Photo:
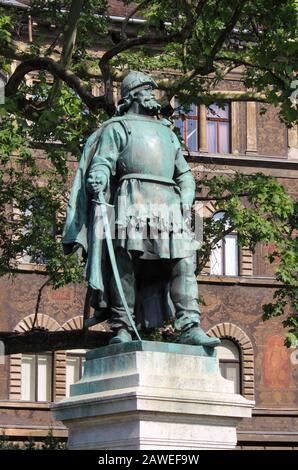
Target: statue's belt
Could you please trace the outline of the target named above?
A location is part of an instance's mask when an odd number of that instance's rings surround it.
[[[124,175],[120,178],[119,182],[130,179],[136,179],[150,181],[161,183],[168,184],[168,185],[177,186],[177,183],[173,180],[169,178],[157,175],[145,174],[135,173],[131,173],[129,174]]]

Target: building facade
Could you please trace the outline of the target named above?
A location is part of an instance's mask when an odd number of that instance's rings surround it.
[[[277,285],[274,275],[274,268],[265,260],[271,248],[259,245],[254,255],[246,248],[239,248],[237,244],[237,233],[232,233],[216,247],[203,271],[198,277],[199,290],[204,299],[206,305],[202,307],[202,324],[207,333],[223,339],[219,351],[221,373],[227,378],[234,381],[235,391],[256,402],[252,419],[243,421],[238,428],[238,446],[242,449],[298,449],[298,351],[284,347],[284,332],[279,318],[263,323],[262,318],[262,304],[272,301],[272,295]],[[298,196],[298,128],[287,129],[280,121],[274,108],[269,106],[266,115],[260,114],[260,104],[253,102],[228,102],[223,110],[213,105],[208,109],[204,106],[193,106],[183,119],[177,113],[176,124],[189,150],[185,154],[198,181],[206,175],[225,175],[239,172],[249,175],[259,172],[276,177],[294,199]],[[69,385],[82,377],[84,362],[84,351],[72,350],[38,354],[18,354],[7,357],[0,364],[0,429],[13,440],[24,440],[31,436],[38,440],[47,436],[50,427],[56,436],[66,440],[67,432],[61,423],[54,421],[49,406],[51,402],[60,400],[69,393]],[[16,276],[0,278],[0,331],[28,331],[32,326],[38,290],[44,281],[44,267],[25,259],[19,264]],[[83,323],[84,287],[80,285],[69,285],[55,291],[48,287],[44,290],[36,326],[52,331],[80,329]],[[232,74],[218,86],[223,91],[243,91],[240,74]],[[204,217],[222,217],[222,213],[214,208],[211,200],[203,206]],[[120,17],[126,13],[118,2],[111,2],[113,9],[110,13]]]

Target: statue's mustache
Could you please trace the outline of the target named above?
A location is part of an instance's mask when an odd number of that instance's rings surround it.
[[[145,105],[145,107],[157,109],[160,109],[161,106],[160,105],[155,99],[156,98],[146,98],[142,101],[142,105]]]

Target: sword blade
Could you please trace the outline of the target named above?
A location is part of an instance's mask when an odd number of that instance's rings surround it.
[[[132,317],[126,300],[121,281],[119,273],[115,256],[111,233],[106,206],[106,202],[104,196],[101,191],[98,195],[98,201],[95,202],[100,206],[103,222],[105,234],[106,241],[109,255],[116,284],[123,306],[128,317],[130,323],[139,341],[141,341],[141,338],[137,330],[136,326]]]

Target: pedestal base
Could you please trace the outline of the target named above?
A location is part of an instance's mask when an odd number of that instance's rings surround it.
[[[112,345],[87,352],[84,375],[81,381],[71,386],[71,396],[54,405],[53,409],[56,419],[61,420],[69,428],[69,440],[68,444],[70,449],[100,449],[104,450],[121,449],[141,450],[146,449],[233,449],[236,445],[236,426],[240,419],[249,417],[254,403],[239,395],[233,393],[233,383],[223,378],[220,374],[215,350],[207,348],[174,344],[143,341],[134,341],[129,343]]]

